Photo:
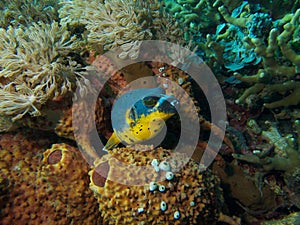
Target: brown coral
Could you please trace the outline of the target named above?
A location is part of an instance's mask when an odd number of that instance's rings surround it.
[[[109,50],[115,47],[121,46],[122,52],[118,55],[123,59],[128,58],[135,59],[139,56],[140,41],[145,40],[153,40],[157,39],[174,41],[178,42],[183,40],[183,33],[177,22],[160,7],[160,2],[156,0],[146,1],[122,0],[124,1],[114,0],[107,1],[89,0],[88,2],[81,0],[73,0],[71,1],[61,0],[62,6],[59,11],[59,15],[61,19],[62,24],[72,24],[74,21],[84,25],[87,30],[87,35],[88,43],[95,49],[99,49],[99,45],[105,50]]]
[[[94,169],[89,172],[91,181],[90,186],[98,200],[99,204],[99,209],[104,219],[104,224],[214,224],[218,219],[219,211],[220,195],[219,180],[208,170],[201,172],[199,168],[199,164],[192,160],[189,161],[186,155],[182,153],[174,153],[170,158],[171,152],[162,148],[137,151],[131,148],[119,148],[114,150],[100,159],[96,160]],[[161,162],[169,163],[171,171],[166,172],[162,168],[156,172],[152,167],[155,163],[155,159]],[[134,184],[137,179],[141,182],[140,185],[128,185],[132,182]],[[168,172],[173,173],[173,177],[166,178]],[[162,182],[150,183],[163,177]],[[149,167],[152,172],[144,169],[144,166]],[[119,162],[125,163],[124,167],[120,166]],[[176,169],[182,167],[181,170],[175,171]],[[145,180],[147,184],[143,183]]]
[[[77,149],[66,144],[55,144],[49,149],[43,152],[51,142],[51,136],[40,133],[39,136],[22,133],[6,134],[1,136],[0,143],[1,147],[0,154],[0,166],[1,172],[7,179],[9,183],[9,189],[5,196],[6,201],[1,212],[0,223],[4,225],[9,224],[21,225],[28,224],[101,224],[100,218],[97,212],[97,202],[93,199],[93,195],[88,186],[88,178],[86,175],[88,171],[88,166]]]
[[[84,66],[82,61],[75,53],[80,43],[78,39],[68,31],[66,26],[61,26],[56,22],[50,24],[40,23],[33,23],[27,27],[18,28],[10,27],[7,30],[0,28],[0,79],[1,77],[0,86],[0,114],[3,116],[11,116],[13,121],[20,120],[24,115],[38,116],[42,115],[42,108],[46,103],[60,96],[65,96],[76,89],[77,86],[81,91],[80,94],[85,94],[90,87],[88,80],[84,76]]]

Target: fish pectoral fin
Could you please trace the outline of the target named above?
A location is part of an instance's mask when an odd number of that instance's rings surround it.
[[[116,136],[115,132],[114,132],[109,139],[103,149],[103,151],[107,151],[112,149],[113,147],[117,146],[120,142],[119,138]]]

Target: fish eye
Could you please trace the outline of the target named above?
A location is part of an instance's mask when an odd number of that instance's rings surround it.
[[[148,96],[144,98],[143,97],[143,102],[146,107],[154,107],[157,103],[159,99],[158,97],[154,96]]]

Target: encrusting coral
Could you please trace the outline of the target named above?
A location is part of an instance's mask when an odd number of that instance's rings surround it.
[[[70,92],[75,90],[76,86],[80,87],[83,95],[88,85],[88,80],[84,78],[84,67],[83,63],[74,51],[78,47],[80,42],[68,32],[66,26],[59,26],[57,22],[50,24],[40,23],[32,23],[29,27],[25,28],[20,27],[15,28],[11,26],[6,29],[0,28],[0,97],[1,101],[0,106],[0,115],[10,116],[13,120],[17,120],[28,114],[35,116],[41,115],[41,107],[48,101],[60,96],[65,96]]]
[[[129,147],[114,149],[104,156],[96,160],[94,164],[96,167],[89,172],[91,181],[90,186],[99,202],[99,210],[104,220],[109,224],[216,224],[220,215],[221,191],[218,178],[212,174],[209,170],[201,171],[199,164],[192,160],[187,161],[187,156],[183,153],[175,153],[161,148],[155,149],[149,149],[145,148],[138,150]],[[163,177],[162,181],[156,181],[159,177]],[[142,183],[134,183],[137,178]],[[130,183],[126,184],[121,184],[124,180]],[[146,165],[153,170],[149,170],[145,169]],[[125,165],[120,165],[121,161]]]
[[[0,138],[0,172],[1,170],[0,187],[1,208],[0,221],[1,224],[13,224],[17,225],[32,224],[54,224],[58,225],[69,224],[92,224],[97,225],[102,224],[98,211],[98,204],[88,186],[89,180],[87,175],[89,168],[78,149],[63,143],[50,145],[53,140],[49,134],[42,134],[34,135],[24,132],[2,134]],[[1,187],[3,183],[8,187],[7,191]],[[4,203],[1,199],[5,199]]]

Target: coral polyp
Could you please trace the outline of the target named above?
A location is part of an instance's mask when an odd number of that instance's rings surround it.
[[[1,101],[0,114],[3,115],[11,116],[14,121],[22,118],[26,114],[37,116],[41,114],[41,109],[46,102],[60,96],[64,96],[70,92],[75,90],[77,84],[84,90],[84,82],[80,82],[84,77],[84,65],[74,57],[74,50],[79,46],[79,42],[76,37],[71,35],[66,26],[60,26],[56,21],[49,25],[39,21],[38,23],[33,23],[28,27],[21,27],[15,28],[11,26],[6,29],[0,28],[0,76],[1,80],[0,85],[0,97]]]

